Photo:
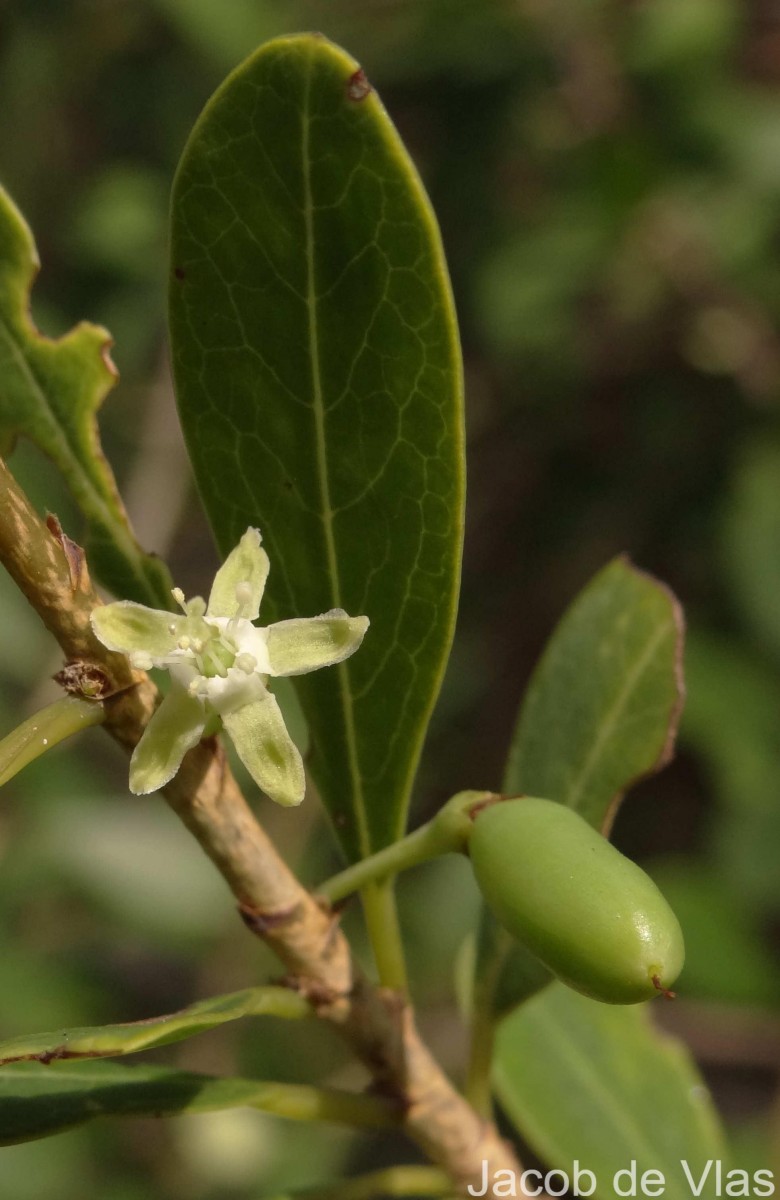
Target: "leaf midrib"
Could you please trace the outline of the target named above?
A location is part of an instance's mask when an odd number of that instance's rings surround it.
[[[656,1166],[664,1157],[646,1135],[646,1130],[622,1107],[616,1104],[612,1093],[594,1069],[591,1059],[583,1053],[570,1031],[565,1028],[552,1012],[537,1009],[533,1019],[544,1030],[546,1025],[551,1040],[549,1044],[557,1046],[559,1057],[584,1084],[591,1098],[591,1104],[598,1104],[616,1135],[622,1139],[630,1155],[641,1161],[640,1154],[650,1166]],[[545,1142],[543,1153],[561,1154],[564,1149],[548,1137],[537,1123],[537,1136]]]
[[[608,741],[621,718],[636,687],[659,643],[668,631],[669,626],[667,621],[652,634],[636,661],[632,670],[617,695],[613,704],[603,720],[565,802],[569,807],[576,808],[592,775],[604,744]]]
[[[331,502],[320,355],[320,346],[314,254],[314,208],[311,184],[311,163],[309,154],[311,85],[313,72],[310,51],[302,107],[302,133],[301,146],[304,199],[305,246],[307,269],[306,301],[308,316],[309,359],[311,368],[312,410],[314,415],[316,459],[324,539],[334,608],[342,608],[341,587],[333,527],[333,507]],[[359,847],[364,858],[372,852],[366,814],[361,772],[359,766],[353,707],[347,664],[341,663],[336,666],[343,717],[350,779],[352,786]]]

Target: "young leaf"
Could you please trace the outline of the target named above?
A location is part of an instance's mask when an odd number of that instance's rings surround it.
[[[0,1145],[9,1145],[44,1137],[102,1116],[140,1116],[157,1117],[196,1112],[209,1112],[238,1107],[251,1107],[290,1119],[336,1121],[371,1127],[393,1126],[398,1120],[397,1110],[379,1098],[300,1085],[269,1083],[239,1078],[217,1078],[151,1065],[131,1066],[105,1062],[73,1063],[17,1063],[0,1068]]]
[[[65,1060],[122,1056],[191,1037],[229,1021],[248,1016],[270,1015],[288,1018],[299,1018],[308,1015],[310,1010],[306,1001],[289,989],[278,987],[258,987],[197,1002],[176,1013],[126,1024],[65,1029],[47,1033],[20,1036],[0,1043],[0,1066],[24,1060],[36,1060],[45,1064]]]
[[[31,231],[6,192],[0,186],[0,453],[7,456],[19,435],[28,436],[58,466],[89,524],[93,565],[108,585],[119,594],[150,604],[170,606],[170,584],[163,563],[143,552],[133,536],[111,471],[101,452],[95,414],[118,376],[110,357],[111,337],[105,329],[83,322],[60,339],[45,338],[33,325],[29,311],[29,294],[39,263]]]
[[[272,620],[336,609],[370,617],[371,625],[360,653],[337,667],[300,680],[300,693],[311,731],[312,771],[349,855],[360,858],[396,839],[403,830],[411,782],[452,639],[462,538],[463,474],[461,363],[452,300],[436,223],[418,177],[379,100],[355,61],[328,41],[314,35],[279,39],[264,46],[232,74],[207,106],[188,141],[175,182],[172,217],[171,329],[175,378],[182,421],[199,485],[219,545],[226,553],[249,524],[261,526],[272,564],[267,593]]]
[[[557,983],[507,1018],[499,1032],[493,1072],[497,1094],[511,1121],[547,1165],[570,1172],[575,1159],[596,1175],[598,1197],[614,1196],[613,1176],[636,1160],[637,1181],[645,1170],[660,1170],[666,1178],[665,1200],[690,1200],[692,1190],[681,1164],[684,1159],[695,1182],[700,1180],[709,1160],[726,1160],[724,1138],[708,1093],[683,1045],[653,1027],[647,1006],[624,1007],[599,1004]],[[714,1167],[700,1195],[715,1196]]]
[[[669,589],[620,556],[599,572],[572,604],[555,631],[532,677],[514,734],[504,781],[504,791],[545,796],[574,808],[594,826],[607,832],[624,791],[643,777],[661,768],[671,757],[683,702],[682,655],[683,619],[680,606]]]

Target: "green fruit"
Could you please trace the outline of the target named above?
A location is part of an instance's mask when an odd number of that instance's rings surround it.
[[[643,1001],[671,987],[684,963],[683,935],[676,917],[652,880],[634,863],[627,859],[573,810],[547,799],[521,798],[492,804],[477,813],[468,846],[477,881],[487,903],[500,922],[565,983],[588,996],[609,1003],[627,1004]]]

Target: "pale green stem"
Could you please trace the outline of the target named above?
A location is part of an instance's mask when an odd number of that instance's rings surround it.
[[[471,1030],[470,1054],[464,1094],[476,1111],[487,1120],[492,1120],[492,1097],[491,1076],[492,1062],[495,1038],[495,1020],[491,1009],[475,1008]]]
[[[511,947],[512,939],[503,929],[496,933],[497,940],[489,968],[475,984],[472,1007],[469,1059],[464,1094],[477,1112],[487,1120],[492,1120],[493,1113],[492,1096],[492,1063],[496,1030],[495,993],[507,955]]]
[[[325,882],[316,889],[317,894],[334,904],[362,888],[380,883],[401,872],[448,852],[454,848],[451,844],[442,844],[441,839],[437,837],[434,822],[429,822],[410,834],[373,855],[354,864]]]
[[[214,863],[239,901],[245,921],[279,954],[289,975],[312,985],[311,995],[338,998],[338,1003],[317,1006],[322,1018],[336,1024],[377,1079],[401,1098],[425,1096],[426,1104],[413,1104],[405,1110],[404,1125],[407,1133],[436,1161],[474,1183],[482,1178],[485,1162],[490,1177],[507,1170],[519,1176],[520,1166],[509,1144],[477,1117],[435,1062],[410,1021],[404,1031],[406,1054],[398,1055],[396,1023],[389,1021],[386,998],[361,980],[359,985],[346,940],[331,918],[291,873],[255,820],[221,754],[213,744],[202,743],[185,756],[182,768],[166,789],[165,798]],[[74,591],[71,568],[60,544],[47,530],[0,460],[0,559],[70,659],[94,662],[105,672],[113,692],[105,727],[127,750],[134,748],[153,710],[157,691],[142,673],[133,671],[126,656],[107,651],[94,637],[89,618],[99,600],[86,579]],[[362,1096],[353,1100],[367,1110],[372,1097]]]
[[[361,894],[366,925],[376,964],[379,982],[384,987],[406,992],[408,987],[403,942],[398,916],[393,880],[386,879],[378,883],[367,883]]]
[[[249,1095],[242,1101],[245,1105],[292,1120],[332,1122],[360,1127],[379,1128],[395,1128],[401,1125],[401,1114],[397,1107],[378,1097],[326,1089],[308,1085],[277,1083],[258,1084],[253,1095]],[[216,1094],[214,1102],[214,1111],[224,1107]],[[205,1107],[198,1105],[199,1111],[206,1111]]]
[[[65,696],[52,703],[26,720],[0,741],[0,787],[31,762],[46,753],[59,743],[86,728],[100,724],[105,720],[104,706],[98,701],[84,700],[75,696]]]
[[[431,821],[394,843],[347,868],[318,887],[316,893],[334,905],[356,891],[388,879],[401,872],[444,854],[465,849],[472,826],[469,810],[490,800],[493,794],[482,792],[462,792],[450,799]]]
[[[437,1168],[413,1165],[398,1165],[373,1172],[323,1188],[315,1188],[275,1197],[274,1200],[373,1200],[377,1197],[445,1197],[452,1193],[452,1182],[446,1174]]]
[[[353,1126],[382,1129],[399,1127],[402,1122],[402,1113],[399,1107],[380,1097],[334,1090],[307,1085],[227,1079],[201,1079],[199,1088],[189,1097],[173,1095],[167,1103],[164,1099],[155,1100],[153,1109],[145,1108],[149,1101],[139,1092],[139,1105],[124,1108],[123,1115],[147,1115],[162,1116],[190,1112],[198,1113],[220,1111],[227,1108],[248,1107],[291,1120],[331,1122]],[[185,1076],[184,1087],[191,1086]]]
[[[402,939],[398,918],[393,885],[395,874],[446,853],[465,850],[472,828],[471,809],[492,800],[492,794],[483,792],[463,792],[450,799],[430,822],[419,829],[373,855],[351,866],[321,886],[318,893],[332,904],[361,889],[365,919],[381,985],[406,992],[407,982]]]

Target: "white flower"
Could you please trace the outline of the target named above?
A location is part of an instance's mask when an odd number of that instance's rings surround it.
[[[254,780],[268,796],[282,805],[296,805],[303,799],[305,784],[302,760],[286,729],[277,701],[267,687],[268,677],[298,675],[343,661],[359,647],[369,623],[367,616],[352,618],[340,609],[316,617],[286,620],[264,628],[254,626],[270,566],[257,529],[249,528],[216,574],[207,606],[200,596],[186,602],[180,588],[172,590],[182,615],[151,609],[128,600],[97,607],[90,616],[95,634],[108,649],[127,653],[133,665],[141,669],[164,668],[171,674],[171,688],[153,716],[134,751],[130,765],[130,790],[141,795],[162,788],[176,773],[186,752],[198,743],[207,727],[221,722]]]

